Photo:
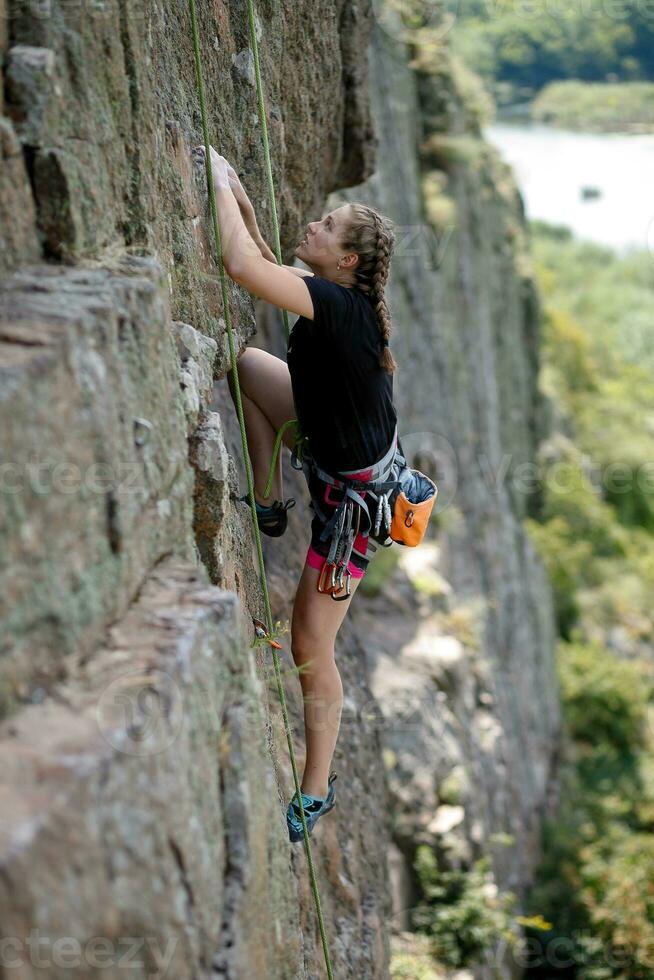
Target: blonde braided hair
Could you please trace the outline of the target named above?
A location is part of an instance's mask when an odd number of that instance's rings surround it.
[[[353,271],[355,276],[355,287],[369,296],[377,316],[382,341],[389,341],[392,327],[390,312],[385,297],[385,290],[390,270],[390,260],[393,253],[395,238],[392,221],[368,206],[357,202],[350,202],[351,217],[343,226],[341,247],[346,251],[356,251],[359,261]],[[398,366],[389,348],[386,344],[381,350],[379,365],[391,374]]]

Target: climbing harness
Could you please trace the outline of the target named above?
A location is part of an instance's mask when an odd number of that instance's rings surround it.
[[[409,466],[399,446],[397,424],[389,448],[381,459],[370,466],[338,473],[337,478],[318,466],[307,445],[303,446],[302,460],[294,450],[291,457],[292,468],[303,470],[311,493],[311,507],[324,525],[320,535],[321,541],[330,540],[329,552],[322,565],[317,582],[317,590],[337,601],[347,600],[351,594],[351,574],[348,564],[353,553],[365,558],[368,548],[389,547],[394,543],[412,547],[419,544],[425,533],[438,490],[436,484],[422,472]],[[360,552],[353,546],[360,531],[368,538],[366,551]],[[342,498],[335,502],[331,496],[331,487],[342,492]],[[324,503],[339,504],[330,516],[325,510]],[[323,500],[315,490],[315,486],[327,486]],[[374,502],[376,506],[373,519],[369,507]],[[356,478],[361,473],[366,473],[366,479]],[[318,479],[319,484],[312,483],[312,476]],[[362,514],[365,526],[360,527]],[[345,588],[345,594],[339,594]]]
[[[211,218],[216,250],[216,260],[220,273],[223,309],[229,345],[231,367],[235,381],[236,406],[242,441],[243,453],[260,573],[267,625],[261,627],[269,634],[274,630],[260,535],[256,513],[253,472],[249,455],[228,294],[224,268],[222,245],[213,180],[205,93],[200,46],[200,39],[195,0],[189,0],[197,90],[201,114],[206,176]],[[302,802],[301,790],[278,655],[274,644],[271,649],[300,814],[312,890],[321,937],[328,980],[334,980],[309,837],[309,831]],[[277,264],[283,264],[270,156],[267,126],[256,33],[253,0],[247,0],[249,29],[255,69],[256,89],[262,135]],[[283,309],[283,320],[287,343],[289,338],[288,313]]]
[[[317,591],[329,594],[335,601],[345,601],[351,594],[351,574],[348,564],[353,553],[366,557],[354,547],[358,533],[378,538],[391,528],[391,510],[390,499],[392,492],[400,487],[398,475],[405,460],[398,447],[396,425],[389,449],[380,460],[368,467],[360,467],[356,470],[340,471],[338,477],[332,475],[319,466],[306,444],[301,461],[294,450],[291,457],[292,468],[303,470],[311,493],[311,507],[324,525],[320,535],[321,541],[330,540],[329,550],[321,568],[317,583]],[[319,499],[312,476],[328,487],[323,500]],[[340,501],[333,500],[331,488],[343,492]],[[326,512],[325,503],[338,504],[331,515]],[[377,505],[374,520],[371,516],[369,507],[375,500]],[[365,480],[355,478],[351,474],[364,473],[368,476]],[[361,528],[362,515],[365,523]],[[344,589],[345,595],[339,594]]]

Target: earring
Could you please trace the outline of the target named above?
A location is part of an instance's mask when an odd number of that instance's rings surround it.
[[[339,259],[337,263],[337,268],[339,271],[341,267],[340,262],[341,260]]]

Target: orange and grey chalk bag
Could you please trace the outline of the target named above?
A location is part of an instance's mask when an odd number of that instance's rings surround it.
[[[304,470],[307,483],[311,488],[311,474],[315,474],[320,480],[343,493],[337,509],[330,515],[325,513],[320,500],[312,494],[311,507],[325,523],[321,539],[331,538],[329,554],[324,564],[331,573],[331,589],[319,588],[325,577],[322,573],[318,583],[319,591],[329,591],[333,598],[346,599],[350,593],[350,574],[347,566],[352,553],[356,535],[360,531],[373,540],[368,546],[373,554],[378,544],[388,548],[394,543],[410,547],[418,546],[424,537],[438,492],[437,486],[427,475],[409,466],[398,445],[397,425],[391,443],[384,457],[374,464],[349,473],[370,469],[370,478],[364,481],[350,477],[347,471],[340,471],[337,479],[317,465],[310,452],[307,438],[300,438],[290,458],[293,468]],[[346,594],[341,597],[334,594],[342,589],[344,575],[347,579]],[[375,517],[371,517],[369,505],[376,501]],[[365,514],[365,524],[360,520]]]
[[[406,459],[398,448],[394,457],[393,474],[396,484],[388,499],[391,513],[390,529],[386,523],[385,528],[388,533],[386,539],[380,539],[379,534],[382,528],[378,513],[373,530],[373,537],[385,547],[395,543],[410,547],[418,546],[424,538],[438,493],[438,487],[427,475],[416,469],[408,466]]]
[[[427,476],[419,470],[405,467],[405,471],[410,475],[410,483],[400,481],[401,487],[392,506],[392,520],[389,535],[391,541],[410,547],[419,545],[425,534],[438,492],[436,484]]]

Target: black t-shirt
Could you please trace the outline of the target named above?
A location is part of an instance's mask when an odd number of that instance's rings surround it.
[[[344,287],[324,277],[308,276],[303,279],[311,294],[314,307],[314,320],[299,316],[291,330],[287,351],[287,356],[297,416],[302,432],[309,440],[309,448],[317,463],[332,474],[340,470],[362,469],[383,457],[391,442],[397,419],[393,398],[393,375],[380,368],[381,334],[375,312],[367,295],[355,288]]]

